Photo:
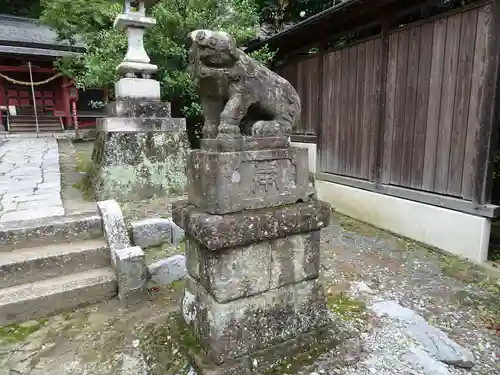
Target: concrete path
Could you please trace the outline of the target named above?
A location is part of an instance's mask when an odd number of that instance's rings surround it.
[[[59,164],[59,154],[57,140],[50,138],[19,138],[19,139],[0,140],[0,223],[21,220],[25,220],[64,215],[64,210],[61,198],[61,178]]]

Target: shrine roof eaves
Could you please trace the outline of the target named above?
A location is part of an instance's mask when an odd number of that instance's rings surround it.
[[[281,53],[286,53],[301,48],[313,46],[327,40],[333,36],[338,36],[351,30],[368,25],[380,24],[383,17],[387,15],[396,15],[415,7],[424,7],[428,5],[438,3],[440,0],[346,0],[341,3],[333,6],[278,33],[267,38],[253,41],[247,45],[246,51],[251,52],[267,45],[273,50],[277,50]]]
[[[8,15],[0,14],[0,46],[2,46],[2,52],[7,53],[15,53],[21,49],[24,50],[23,54],[41,54],[49,56],[60,56],[66,52],[70,51],[76,53],[84,51],[85,46],[82,42],[70,47],[68,43],[59,40],[56,32],[46,25],[40,24],[37,20],[33,19]]]

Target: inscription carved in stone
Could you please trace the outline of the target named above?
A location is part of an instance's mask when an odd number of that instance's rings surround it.
[[[281,195],[288,192],[296,187],[297,172],[296,167],[291,159],[275,159],[271,160],[262,160],[244,161],[238,169],[241,174],[240,188],[247,192],[247,196],[242,198],[247,198],[251,199],[257,197],[272,195],[272,196]],[[231,182],[235,184],[234,176],[231,176]]]
[[[259,162],[255,162],[255,169],[253,181],[253,193],[257,193],[263,190],[264,192],[269,193],[273,193],[279,190],[277,182],[278,178],[278,169],[277,161],[261,161]]]

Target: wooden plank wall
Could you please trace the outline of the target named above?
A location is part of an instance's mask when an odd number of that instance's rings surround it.
[[[490,4],[428,23],[392,33],[389,38],[388,78],[386,84],[386,106],[382,182],[446,195],[472,199],[472,171],[475,152],[474,145],[475,134],[479,129],[478,115],[480,90],[484,80],[486,43],[485,36],[490,23],[491,9]]]
[[[322,94],[323,93],[321,111],[322,125],[320,139],[320,168],[322,172],[338,174],[367,180],[371,178],[373,165],[375,158],[375,130],[377,115],[377,100],[380,72],[381,39],[374,39],[327,54],[322,56],[323,72]]]
[[[303,109],[302,121],[297,133],[318,134],[319,172],[375,181],[374,170],[381,167],[381,183],[399,186],[472,200],[472,178],[476,151],[475,138],[480,129],[479,116],[481,90],[484,83],[486,60],[486,36],[491,20],[491,3],[476,8],[389,33],[387,61],[382,61],[382,41],[380,37],[338,50],[289,64],[278,72],[295,86],[301,97]],[[382,144],[377,144],[378,96],[383,87],[385,91]],[[386,82],[381,82],[381,64],[387,64]],[[376,166],[376,148],[382,148],[381,166]],[[319,124],[319,132],[314,131]]]
[[[297,128],[293,130],[293,133],[311,135],[316,135],[317,131],[317,125],[321,120],[320,114],[321,86],[322,79],[321,74],[322,65],[320,59],[312,57],[286,66],[275,71],[289,81],[296,89],[301,98],[302,111],[301,120]]]

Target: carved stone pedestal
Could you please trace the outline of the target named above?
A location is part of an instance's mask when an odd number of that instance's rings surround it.
[[[92,158],[93,163],[90,177],[98,200],[114,199],[123,200],[141,199],[170,194],[182,194],[185,190],[187,180],[186,175],[186,159],[188,144],[184,119],[171,118],[169,103],[136,99],[121,99],[108,105],[109,117],[98,120],[98,131]]]
[[[186,233],[186,252],[188,276],[183,304],[183,316],[192,329],[195,336],[206,350],[202,353],[192,353],[192,359],[201,375],[214,374],[264,374],[283,360],[305,351],[326,347],[332,342],[327,333],[330,321],[321,286],[318,282],[320,259],[320,230],[328,224],[331,211],[329,204],[315,200],[309,186],[307,151],[289,146],[285,139],[247,139],[238,140],[203,140],[202,150],[192,151],[188,157],[189,200],[174,203],[173,219]]]

